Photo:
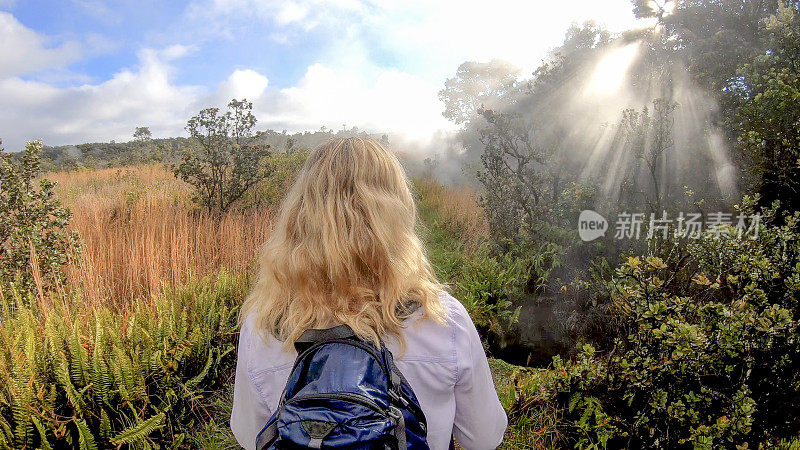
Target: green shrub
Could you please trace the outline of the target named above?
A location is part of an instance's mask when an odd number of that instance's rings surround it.
[[[55,197],[53,189],[56,184],[45,179],[38,179],[42,147],[41,142],[28,142],[19,162],[13,162],[9,154],[5,153],[0,145],[0,293],[14,282],[16,288],[24,290],[47,289],[65,281],[61,266],[68,262],[71,248],[77,249],[77,234],[67,229],[70,213]]]
[[[609,355],[591,357],[597,376],[576,378],[562,388],[561,404],[567,407],[565,419],[571,440],[581,449],[595,446],[665,448],[754,448],[778,445],[780,440],[793,439],[800,431],[800,321],[797,295],[800,290],[800,213],[777,220],[768,211],[763,220],[769,225],[754,239],[736,237],[733,227],[719,237],[709,233],[684,245],[674,240],[646,258],[631,257],[618,268],[611,287],[616,312],[623,323]]]
[[[224,214],[249,191],[259,183],[272,175],[273,169],[267,160],[270,153],[268,145],[252,144],[253,140],[252,132],[257,120],[252,113],[252,103],[245,100],[238,101],[234,99],[228,105],[228,111],[221,113],[218,108],[207,108],[188,120],[186,128],[196,145],[183,147],[183,160],[177,165],[171,166],[175,175],[194,187],[193,200],[199,205],[214,213]]]
[[[450,286],[455,297],[462,302],[479,329],[502,334],[510,323],[516,321],[518,314],[511,301],[523,293],[529,279],[532,263],[530,259],[509,253],[502,255],[494,255],[488,242],[484,240],[473,249],[469,248],[453,227],[447,225],[440,210],[441,202],[437,202],[435,196],[441,196],[441,190],[445,188],[429,180],[420,179],[414,181],[421,223],[421,236],[425,242],[428,256],[439,279]]]
[[[293,184],[309,153],[308,151],[298,151],[290,153],[271,153],[267,158],[268,163],[273,169],[271,175],[260,182],[243,196],[242,203],[245,207],[275,206],[279,205]]]
[[[495,256],[491,255],[488,245],[484,244],[466,258],[459,277],[454,283],[453,294],[466,308],[478,328],[501,333],[518,318],[518,309],[513,308],[512,300],[523,294],[529,275],[530,261],[510,254]]]
[[[199,281],[155,299],[135,302],[120,310],[109,307],[87,308],[78,295],[53,300],[51,307],[22,307],[13,312],[3,303],[4,318],[0,326],[0,448],[77,448],[86,449],[128,446],[132,448],[177,447],[187,440],[186,432],[207,421],[207,413],[202,406],[215,390],[223,389],[233,366],[238,308],[243,292],[244,281],[223,273],[215,280]]]
[[[557,372],[550,370],[525,368],[509,364],[497,359],[490,359],[489,361],[499,399],[507,412],[509,424],[500,449],[552,449],[564,444],[563,437],[559,428],[563,412],[553,397],[555,382],[560,376]]]
[[[570,447],[568,438],[572,438],[578,447],[591,448],[604,445],[618,432],[614,419],[605,413],[599,399],[584,395],[580,390],[595,386],[606,378],[605,366],[596,360],[594,348],[586,343],[573,361],[564,361],[559,357],[555,357],[549,369],[539,369],[514,366],[495,359],[489,360],[499,398],[508,414],[509,424],[501,449],[549,449]]]

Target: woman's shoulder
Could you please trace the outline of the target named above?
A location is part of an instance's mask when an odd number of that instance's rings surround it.
[[[447,312],[447,325],[452,331],[455,341],[465,342],[472,341],[479,338],[476,327],[467,309],[463,303],[454,297],[448,292],[442,292],[440,296],[441,301]]]
[[[439,360],[455,360],[456,354],[455,346],[472,323],[468,313],[463,305],[447,291],[440,291],[439,300],[445,314],[442,322],[423,317],[422,311],[415,313],[402,332],[406,345],[403,359],[428,359],[432,357]]]
[[[444,312],[443,322],[423,318],[423,313],[420,309],[409,317],[402,333],[407,345],[408,356],[427,356],[432,354],[441,355],[451,353],[455,355],[455,345],[474,329],[470,315],[462,303],[446,290],[441,290],[437,296]],[[239,357],[247,359],[249,372],[267,372],[281,369],[292,365],[296,356],[295,352],[286,350],[282,342],[266,331],[259,329],[253,317],[245,317],[242,322],[240,333]],[[393,348],[394,340],[387,336],[387,345]]]
[[[440,302],[447,312],[448,317],[452,320],[460,320],[469,319],[469,315],[463,304],[448,291],[444,290],[439,292]]]
[[[239,358],[244,358],[248,363],[248,370],[252,376],[254,372],[260,372],[280,369],[285,366],[292,364],[296,355],[292,352],[286,351],[284,345],[270,333],[264,330],[260,330],[255,321],[253,316],[243,318],[240,333]]]

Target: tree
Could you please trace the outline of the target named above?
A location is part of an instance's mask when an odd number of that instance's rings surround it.
[[[444,117],[458,125],[464,124],[477,116],[479,108],[497,108],[499,99],[516,87],[516,81],[519,70],[508,62],[497,60],[493,60],[488,63],[468,62],[462,63],[457,70],[455,77],[446,80],[444,89],[439,92],[439,98],[445,105]]]
[[[433,158],[429,157],[426,157],[423,162],[425,167],[425,173],[426,177],[433,179],[435,177],[436,169],[438,168],[439,164],[438,154],[433,156]]]
[[[183,161],[173,168],[174,175],[194,186],[194,201],[215,214],[224,214],[248,191],[261,181],[271,176],[273,172],[273,168],[266,159],[270,154],[268,145],[251,145],[253,129],[257,121],[252,112],[252,103],[246,101],[233,99],[228,105],[228,110],[222,114],[218,108],[206,108],[188,121],[186,128],[196,145],[183,147]]]
[[[534,131],[533,123],[513,114],[496,112],[492,110],[481,110],[489,125],[480,130],[480,141],[485,148],[481,158],[483,167],[478,173],[478,179],[485,189],[481,197],[487,216],[491,235],[497,243],[510,241],[523,242],[533,238],[536,234],[535,228],[542,218],[541,205],[544,200],[547,183],[545,176],[548,155],[539,144],[533,141]]]
[[[286,141],[285,149],[287,154],[293,154],[296,149],[296,144],[297,144],[295,139],[291,137],[288,137]]]
[[[685,59],[694,78],[720,95],[729,79],[736,75],[736,70],[764,49],[764,35],[763,21],[776,12],[778,0],[679,0],[632,0],[635,16],[657,18],[664,34],[664,41],[670,50],[681,55]]]
[[[138,161],[143,163],[146,159],[147,150],[152,137],[149,127],[136,127],[133,137],[136,144],[136,148],[138,152]]]
[[[46,290],[65,282],[65,276],[61,268],[69,262],[70,250],[78,248],[78,238],[76,233],[67,229],[71,213],[56,198],[53,190],[55,183],[45,179],[36,180],[39,175],[42,146],[41,142],[35,141],[27,144],[20,160],[16,162],[0,147],[0,291],[8,288],[10,283],[15,283],[18,289],[29,290],[41,289]]]
[[[135,131],[133,135],[134,140],[138,142],[146,142],[152,139],[152,135],[149,127],[136,127]]]
[[[664,169],[673,162],[674,139],[673,134],[674,125],[673,112],[678,107],[676,103],[661,98],[653,101],[652,111],[646,107],[641,111],[629,109],[623,112],[623,116],[618,129],[621,146],[632,154],[633,164],[623,176],[620,188],[622,205],[627,206],[645,204],[649,213],[660,214],[665,207],[674,205],[674,199],[671,195],[671,180],[663,174],[672,172]]]
[[[782,3],[776,13],[765,23],[769,36],[769,44],[766,51],[742,67],[737,78],[730,83],[730,91],[737,105],[736,114],[730,120],[739,137],[739,146],[752,160],[752,168],[759,177],[757,188],[763,205],[769,205],[779,199],[784,210],[797,210],[800,206],[800,8],[797,3],[790,7]]]

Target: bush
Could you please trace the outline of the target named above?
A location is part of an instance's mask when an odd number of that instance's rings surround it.
[[[560,394],[569,436],[580,448],[611,445],[638,448],[701,448],[773,446],[800,433],[800,311],[797,300],[800,289],[800,212],[775,219],[773,210],[764,214],[766,224],[756,239],[738,238],[733,227],[718,237],[711,233],[684,245],[674,240],[646,258],[631,257],[617,269],[611,288],[616,313],[620,315],[622,325],[612,351],[603,357],[591,356],[594,376],[573,377]]]
[[[524,286],[528,278],[528,265],[526,260],[507,254],[500,256],[490,256],[487,245],[481,245],[465,262],[461,275],[454,284],[454,296],[460,300],[466,308],[475,324],[479,329],[501,334],[506,330],[509,324],[515,322],[518,317],[518,309],[513,309],[512,300],[521,295]]]
[[[457,199],[453,201],[450,189],[429,179],[415,179],[414,184],[422,227],[421,235],[425,242],[429,258],[438,278],[452,287],[454,296],[462,302],[478,328],[483,331],[490,331],[500,336],[517,317],[517,312],[511,302],[522,293],[530,276],[531,260],[513,254],[493,255],[489,244],[483,237],[475,236],[471,242],[461,234],[469,222],[478,223],[485,222],[483,217],[466,218],[453,213],[452,203],[458,203],[465,207],[470,204],[462,193],[457,194]]]
[[[296,179],[299,172],[308,156],[309,151],[299,151],[290,153],[271,153],[267,159],[269,164],[273,170],[270,176],[260,182],[243,196],[242,203],[245,207],[257,207],[262,206],[273,207],[279,205]]]
[[[250,145],[252,141],[252,131],[257,120],[252,113],[252,103],[233,99],[228,106],[228,111],[221,114],[217,108],[206,108],[187,122],[186,129],[199,147],[184,147],[183,162],[173,168],[173,174],[194,187],[193,200],[201,206],[215,213],[224,214],[251,189],[263,180],[267,179],[273,172],[272,166],[267,163],[267,158],[270,154],[268,145]]]
[[[28,143],[19,162],[13,162],[10,156],[0,148],[0,294],[14,283],[15,289],[44,291],[65,282],[61,267],[69,261],[71,248],[77,249],[77,234],[67,229],[70,213],[54,196],[54,183],[45,179],[36,180],[39,174],[42,145],[39,141]]]
[[[233,366],[238,308],[243,292],[244,281],[222,273],[214,282],[200,281],[156,299],[134,302],[119,311],[106,306],[86,310],[79,295],[56,300],[48,308],[24,307],[12,312],[3,301],[3,318],[0,329],[0,448],[72,448],[89,449],[128,446],[135,448],[166,445],[177,447],[188,437],[184,434],[209,418],[203,406],[214,391],[224,389]]]
[[[509,423],[500,449],[550,449],[557,448],[565,443],[560,428],[563,411],[553,399],[553,392],[560,375],[553,370],[524,368],[512,365],[497,359],[490,359],[489,361],[499,399],[507,413]]]

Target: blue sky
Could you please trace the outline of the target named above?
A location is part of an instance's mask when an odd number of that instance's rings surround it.
[[[184,135],[185,120],[204,107],[224,105],[230,98],[244,96],[253,101],[260,128],[297,131],[326,127],[339,129],[343,124],[404,135],[420,142],[451,126],[441,116],[442,107],[436,93],[464,60],[505,59],[529,72],[562,37],[570,23],[592,19],[616,31],[634,25],[629,0],[495,1],[490,2],[408,0],[396,2],[379,0],[289,1],[238,0],[155,1],[151,0],[0,0],[0,135],[7,150],[18,151],[26,140],[40,138],[53,145],[92,141],[129,140],[135,126],[149,126],[157,137]]]

